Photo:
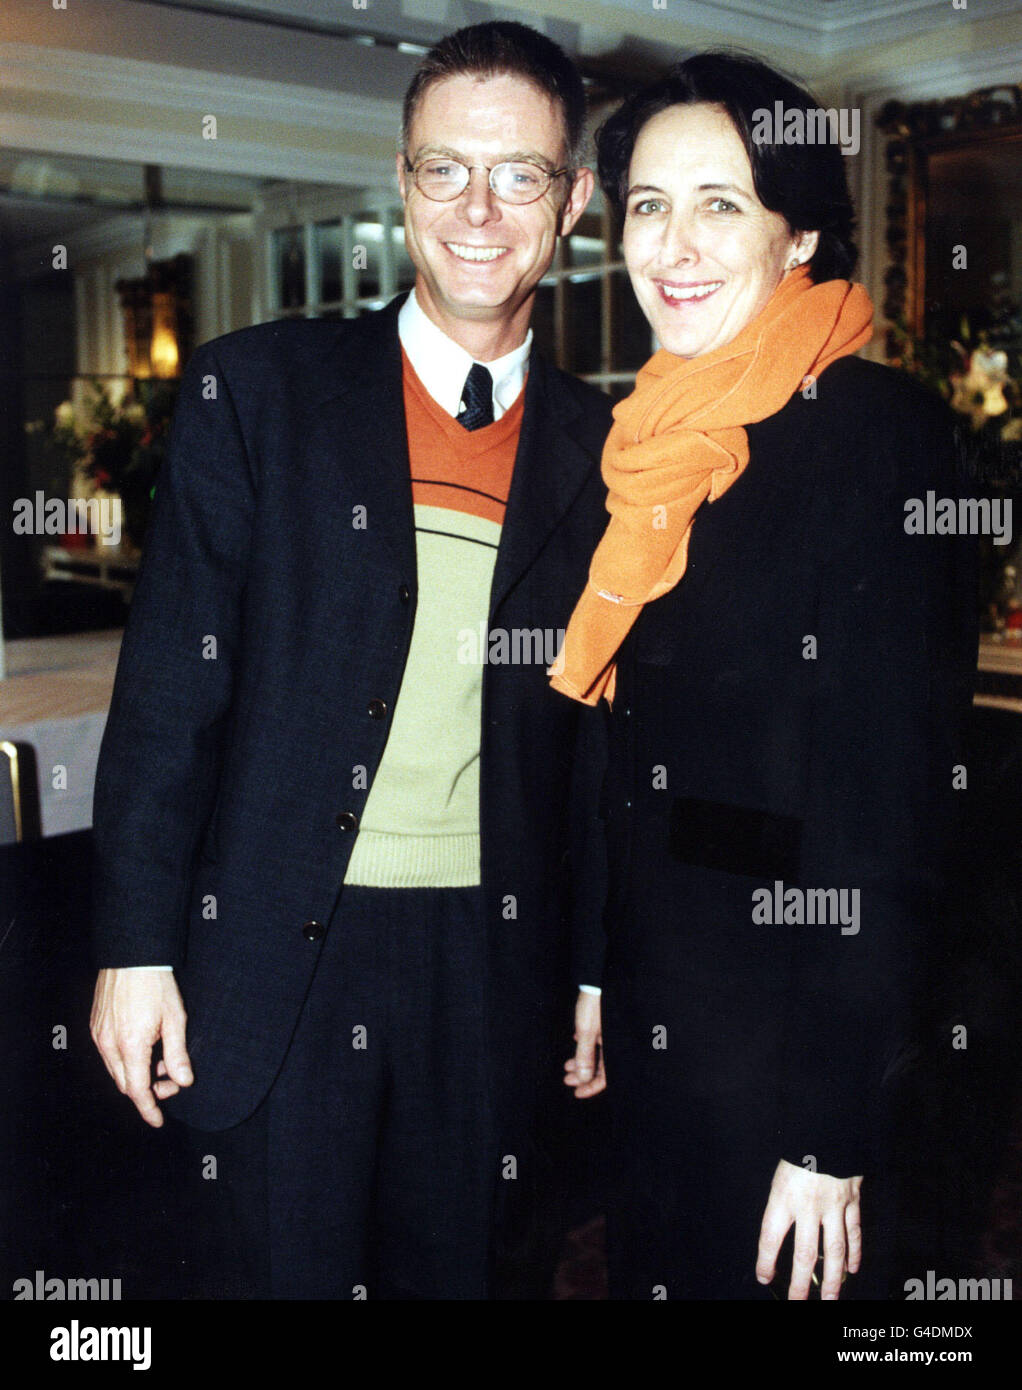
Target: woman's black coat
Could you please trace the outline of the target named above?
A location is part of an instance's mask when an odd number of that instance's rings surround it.
[[[601,793],[586,792],[605,829],[609,863],[605,935],[592,928],[599,914],[584,912],[576,964],[580,981],[598,978],[604,953],[605,1012],[624,1009],[646,1080],[623,1062],[615,1076],[614,1033],[606,1037],[609,1085],[659,1088],[676,1106],[755,1095],[761,1099],[759,1138],[777,1158],[842,1177],[865,1172],[880,1160],[886,1076],[907,1043],[941,891],[941,858],[955,808],[959,739],[970,699],[977,643],[973,539],[906,533],[906,502],[967,495],[949,422],[942,405],[901,373],[848,357],[835,364],[775,416],[749,427],[750,463],[727,493],[695,516],[687,571],[674,591],[646,607],[620,653],[614,711],[591,720],[594,744],[607,737],[609,762]],[[859,890],[856,920],[815,925],[754,920],[755,890],[767,888],[772,906],[776,886],[813,889]]]

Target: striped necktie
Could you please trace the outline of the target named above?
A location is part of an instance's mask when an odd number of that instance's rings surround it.
[[[478,363],[473,363],[465,382],[462,398],[464,408],[457,418],[460,424],[469,431],[477,430],[494,422],[492,395],[493,386],[491,374],[486,367]]]

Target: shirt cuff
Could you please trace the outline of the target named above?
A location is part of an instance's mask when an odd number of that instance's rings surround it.
[[[145,966],[119,967],[119,969],[125,972],[132,971],[150,970],[155,971],[172,972],[174,968],[170,965],[143,965]]]
[[[602,988],[584,984],[579,984],[579,992],[598,997],[602,994]]]

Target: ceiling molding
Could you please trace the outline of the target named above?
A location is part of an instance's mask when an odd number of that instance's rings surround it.
[[[916,28],[919,13],[927,10],[946,14],[951,0],[827,0],[826,4],[808,8],[797,0],[737,0],[734,5],[729,3],[727,7],[770,16],[783,23],[821,35],[838,33],[846,29],[871,27],[879,21],[891,19],[910,19]],[[710,0],[712,9],[718,7]]]
[[[912,100],[963,95],[976,88],[1000,82],[1017,82],[1022,71],[1022,33],[1013,47],[972,51],[914,66],[910,72],[899,69],[882,69],[870,75],[853,78],[849,85],[856,96],[863,103],[879,104],[890,97],[900,96]]]
[[[556,0],[534,0],[512,6],[496,3],[451,4],[444,0],[369,1],[365,9],[341,9],[336,0],[135,0],[173,10],[186,9],[252,23],[260,22],[336,36],[364,32],[429,44],[461,23],[478,22],[488,18],[524,17],[556,38],[551,30],[573,20],[579,31],[598,25],[619,32],[636,32],[633,21],[640,14],[648,32],[650,19],[664,29],[693,24],[712,29],[730,29],[736,17],[760,28],[762,35],[779,42],[792,42],[800,36],[835,37],[854,31],[860,39],[876,32],[875,25],[896,22],[904,33],[917,32],[922,21],[946,18],[952,0],[832,0],[808,5],[805,0],[667,0],[662,9],[653,10],[650,0],[601,0],[582,6],[573,3],[568,10]],[[962,18],[988,18],[1020,8],[1016,0],[973,0],[974,13],[962,11]],[[982,4],[982,17],[974,12]],[[592,51],[580,45],[583,54]]]
[[[972,9],[953,10],[951,0],[831,0],[826,4],[806,4],[804,0],[667,0],[668,8],[653,15],[662,22],[664,41],[676,40],[688,28],[720,33],[721,41],[754,48],[758,43],[787,48],[811,58],[830,59],[851,51],[912,37],[927,29],[947,28],[1022,12],[1022,0],[972,0]],[[642,17],[642,34],[652,38],[650,0],[620,0],[596,5],[585,13],[588,26],[605,20],[620,31],[639,32],[638,17]],[[549,0],[529,0],[528,9],[540,13],[553,6]]]
[[[217,141],[182,142],[180,138],[151,130],[135,130],[128,139],[125,132],[100,121],[77,121],[71,126],[67,121],[0,112],[0,142],[23,150],[75,155],[86,153],[140,163],[149,163],[271,178],[290,178],[313,182],[359,186],[380,183],[394,166],[392,160],[343,153],[323,154],[290,146],[220,137]]]
[[[112,104],[135,102],[194,113],[197,108],[216,113],[229,108],[233,117],[280,121],[284,112],[289,124],[332,130],[378,134],[382,129],[399,130],[402,103],[338,90],[327,90],[120,57],[16,43],[0,43],[0,86],[9,97],[15,91],[53,92]]]
[[[354,133],[397,142],[401,103],[344,92],[330,91],[97,54],[12,43],[0,44],[0,85],[6,97],[0,112],[0,144],[28,151],[99,157],[268,178],[357,185],[378,183],[389,175],[393,157],[352,151],[348,146]],[[179,133],[167,129],[166,112],[183,114],[193,121],[196,113],[229,114],[234,120],[263,122],[276,128],[266,141],[233,137],[224,121],[217,140],[182,140]],[[18,111],[18,91],[30,94],[60,94],[63,99],[82,102],[84,109],[76,120]],[[333,149],[312,148],[302,141],[302,130],[315,130],[339,137]],[[130,123],[115,119],[119,107],[133,108]],[[138,125],[137,108],[153,112],[152,120]]]

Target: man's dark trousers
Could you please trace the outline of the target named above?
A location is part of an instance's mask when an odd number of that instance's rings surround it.
[[[187,1127],[195,1222],[209,1244],[197,1253],[196,1294],[211,1297],[335,1299],[372,1298],[486,1298],[489,1292],[488,1251],[495,1185],[501,1178],[492,1129],[486,1076],[483,924],[479,889],[381,889],[346,886],[286,1059],[267,1097],[250,1119],[226,1132],[208,1133]]]

